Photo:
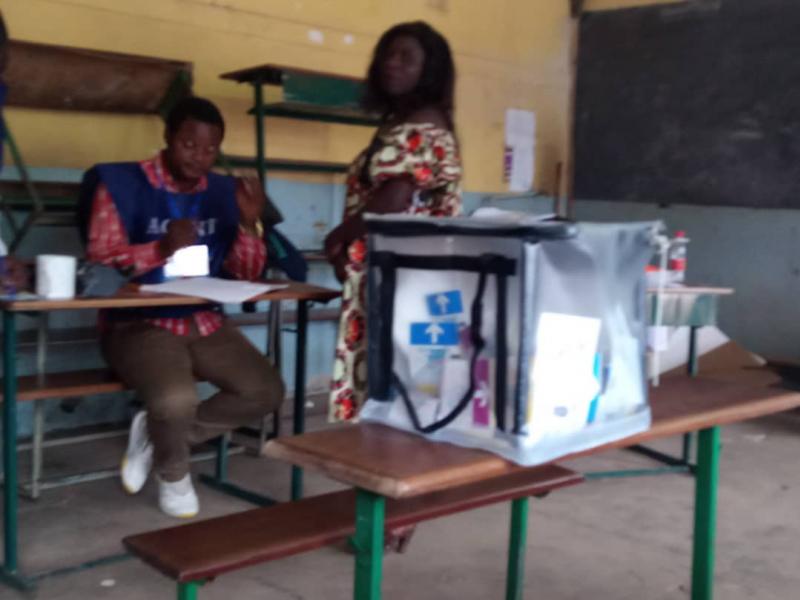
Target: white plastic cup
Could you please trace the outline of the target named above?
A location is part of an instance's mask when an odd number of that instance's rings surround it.
[[[77,258],[73,256],[61,255],[38,255],[36,261],[36,295],[48,299],[69,299],[75,297],[75,291],[77,264]]]

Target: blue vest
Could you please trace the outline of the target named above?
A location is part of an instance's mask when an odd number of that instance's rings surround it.
[[[127,233],[130,244],[143,244],[161,239],[166,232],[168,223],[174,219],[189,218],[198,222],[198,243],[209,247],[209,272],[212,277],[226,277],[223,264],[238,234],[239,212],[235,194],[235,180],[231,177],[209,173],[206,191],[192,194],[173,193],[152,186],[139,163],[109,163],[97,165],[90,171],[98,183],[105,184],[110,193]],[[199,310],[222,310],[219,306],[207,305],[190,307],[174,307],[113,311],[113,318],[176,318],[188,316]],[[159,283],[164,281],[163,268],[157,268],[135,279],[136,283]]]

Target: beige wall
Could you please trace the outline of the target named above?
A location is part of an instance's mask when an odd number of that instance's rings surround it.
[[[569,118],[571,25],[567,0],[402,0],[119,0],[0,0],[12,38],[193,61],[195,68],[195,92],[219,103],[230,125],[225,151],[236,154],[253,154],[253,120],[245,114],[252,102],[249,88],[218,79],[219,73],[268,62],[362,77],[379,34],[396,22],[424,18],[445,34],[454,49],[459,76],[457,90],[457,123],[463,147],[466,174],[465,187],[471,191],[502,191],[503,117],[508,106],[537,111],[537,188],[552,193],[556,163],[566,162]],[[29,163],[45,167],[85,167],[97,161],[135,159],[156,151],[161,142],[161,124],[157,118],[65,113],[10,109],[6,115]],[[362,128],[271,119],[268,123],[268,155],[295,158],[349,161],[367,141],[371,132]],[[587,0],[586,9],[595,10],[652,4],[655,0]]]
[[[556,163],[565,160],[567,133],[569,19],[567,0],[496,0],[487,3],[464,0],[135,0],[1,0],[0,4],[13,38],[194,61],[195,91],[220,103],[230,126],[225,151],[238,154],[253,153],[252,121],[245,113],[251,104],[249,88],[218,79],[219,73],[268,62],[362,76],[379,34],[392,24],[409,19],[426,19],[445,34],[454,48],[459,75],[457,94],[457,123],[464,150],[467,190],[501,191],[504,110],[509,106],[537,111],[537,183],[546,189],[551,186]],[[47,113],[9,109],[8,119],[30,163],[39,166],[84,167],[96,161],[134,159],[153,152],[160,144],[161,126],[156,118]],[[268,123],[268,153],[272,156],[348,161],[367,142],[370,133],[367,129],[271,119]],[[310,38],[323,35],[321,44]]]

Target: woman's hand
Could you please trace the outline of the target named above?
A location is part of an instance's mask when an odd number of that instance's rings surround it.
[[[332,230],[326,237],[323,244],[323,251],[328,261],[333,264],[339,255],[343,254],[346,248],[346,244],[342,236],[342,226],[340,225]]]
[[[343,282],[346,277],[346,272],[345,267],[348,261],[347,250],[347,244],[343,238],[343,231],[342,224],[328,234],[324,242],[324,252],[328,261],[332,266],[338,281]]]
[[[343,284],[347,277],[346,267],[349,261],[346,253],[342,253],[331,263],[333,267],[335,276],[339,282]]]

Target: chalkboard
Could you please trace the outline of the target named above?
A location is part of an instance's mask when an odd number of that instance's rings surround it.
[[[696,0],[684,3],[585,14],[581,17],[577,83],[575,142],[575,190],[577,198],[710,205],[756,206],[766,208],[800,208],[800,0]]]

